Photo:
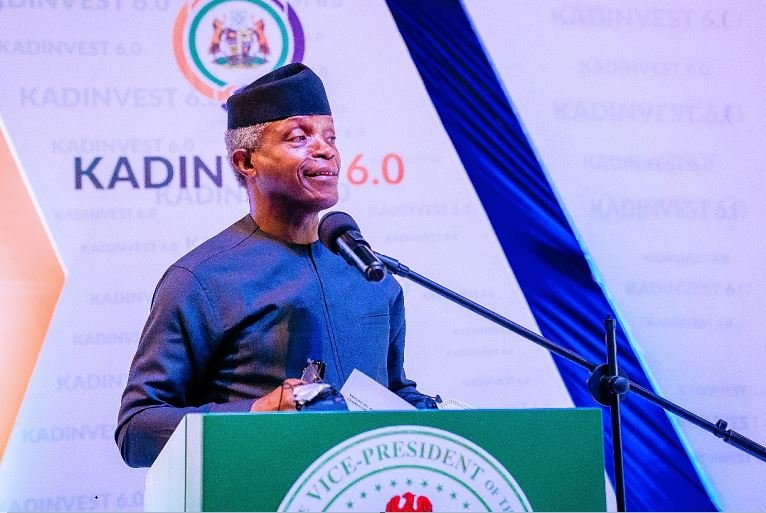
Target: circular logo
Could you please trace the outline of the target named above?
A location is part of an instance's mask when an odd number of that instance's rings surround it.
[[[184,3],[176,19],[173,31],[173,44],[176,61],[183,75],[200,94],[217,101],[225,100],[235,91],[262,75],[287,63],[302,61],[305,39],[301,23],[290,3],[272,0],[191,0]]]
[[[429,427],[409,425],[384,427],[359,434],[332,448],[316,460],[293,485],[279,506],[278,511],[531,511],[531,507],[524,493],[509,472],[492,456],[476,444],[451,432]]]

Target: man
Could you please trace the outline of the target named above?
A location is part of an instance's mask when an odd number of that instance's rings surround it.
[[[185,413],[295,410],[296,406],[291,388],[300,384],[299,376],[309,359],[326,362],[325,381],[339,387],[355,367],[418,407],[435,407],[432,399],[416,391],[414,383],[406,378],[403,366],[405,324],[401,286],[389,275],[380,283],[369,283],[356,269],[318,243],[318,212],[337,203],[340,162],[330,107],[321,80],[303,64],[289,64],[262,77],[228,99],[227,148],[231,163],[248,192],[251,213],[184,256],[167,270],[157,286],[150,313],[134,358],[120,409],[116,438],[125,462],[134,467],[151,465]]]

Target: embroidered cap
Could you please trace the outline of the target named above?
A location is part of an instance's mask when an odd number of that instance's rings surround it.
[[[301,63],[291,63],[272,71],[235,93],[227,101],[228,129],[239,128],[300,115],[331,115],[331,110],[322,81],[310,68]]]

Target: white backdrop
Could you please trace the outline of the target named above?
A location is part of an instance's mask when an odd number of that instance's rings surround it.
[[[761,442],[766,441],[764,355],[759,335],[766,289],[760,263],[766,258],[763,238],[765,174],[766,73],[761,62],[766,50],[766,10],[760,2],[640,2],[538,1],[516,2],[472,0],[464,3],[554,186],[661,393],[713,421],[723,417],[737,430]],[[126,468],[112,439],[119,399],[154,286],[166,267],[193,246],[224,228],[247,212],[247,200],[223,161],[221,187],[205,176],[194,187],[194,158],[214,172],[223,150],[224,110],[192,84],[173,48],[188,52],[188,40],[173,33],[184,2],[177,0],[0,0],[0,116],[67,275],[66,281],[22,403],[11,434],[0,464],[0,510],[141,510],[144,471]],[[305,61],[324,79],[333,108],[345,173],[353,163],[370,171],[365,181],[358,168],[344,177],[338,209],[353,214],[376,250],[399,258],[410,267],[533,329],[535,323],[495,236],[383,1],[306,0],[290,2],[305,33]],[[454,397],[479,407],[547,407],[572,405],[549,354],[411,284],[404,282],[408,315],[407,369],[423,391]],[[766,466],[694,427],[679,423],[724,509],[765,509]],[[275,60],[282,44],[289,55],[300,42],[287,21],[288,35],[281,43],[274,25],[266,25]],[[243,0],[191,1],[193,8],[214,4],[230,13],[252,10],[255,3]],[[229,72],[245,84],[268,70],[266,65]],[[153,184],[174,173],[167,186],[149,188],[144,177],[147,163]],[[3,252],[24,251],[3,237]]]

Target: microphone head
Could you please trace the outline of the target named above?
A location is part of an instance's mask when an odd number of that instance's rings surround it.
[[[319,223],[318,232],[319,237],[322,244],[333,252],[337,254],[339,250],[337,242],[338,237],[344,233],[350,231],[360,231],[358,226],[351,216],[344,212],[336,211],[327,213],[323,216]]]

